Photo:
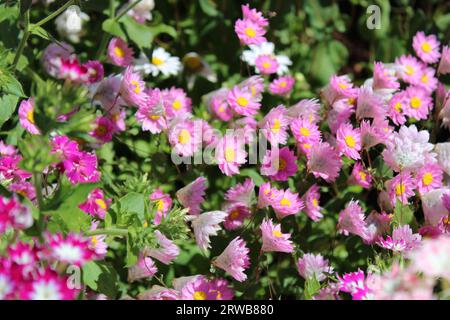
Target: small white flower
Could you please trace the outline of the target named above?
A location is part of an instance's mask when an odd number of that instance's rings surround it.
[[[438,161],[443,170],[449,175],[450,175],[450,142],[445,142],[447,143],[440,143],[436,144],[435,149],[435,151],[437,154]]]
[[[76,43],[80,41],[80,37],[83,33],[83,25],[84,21],[89,21],[89,16],[80,10],[79,6],[72,5],[63,13],[56,18],[55,22],[57,31],[61,36],[66,38],[70,41]]]
[[[158,48],[153,51],[150,61],[142,52],[139,58],[135,60],[135,70],[142,72],[145,74],[152,74],[152,76],[156,76],[161,72],[164,76],[173,75],[177,75],[182,67],[181,63],[178,57],[171,56],[169,53],[162,48]]]
[[[210,212],[206,212],[197,216],[189,218],[193,220],[192,223],[197,244],[203,251],[210,247],[210,241],[209,237],[213,235],[217,235],[217,232],[222,228],[218,225],[223,222],[228,215],[225,211],[212,211]]]
[[[256,66],[256,60],[259,56],[264,55],[274,56],[279,66],[277,70],[277,75],[282,75],[288,72],[290,64],[292,66],[292,61],[288,57],[284,55],[275,55],[274,51],[275,47],[273,43],[269,42],[265,42],[259,45],[249,45],[250,50],[245,50],[242,54],[241,59],[245,62],[252,66]],[[256,69],[256,72],[259,73],[259,69]]]
[[[137,22],[141,23],[145,23],[145,21],[149,21],[152,20],[152,15],[151,11],[155,8],[155,4],[154,0],[142,0],[130,10],[126,13],[129,15],[133,17]],[[136,0],[130,0],[129,3],[131,3],[135,1]]]

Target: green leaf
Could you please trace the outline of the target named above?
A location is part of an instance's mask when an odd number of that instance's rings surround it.
[[[0,127],[11,117],[15,110],[19,99],[17,96],[9,94],[0,97]]]
[[[105,262],[103,261],[88,261],[83,267],[83,283],[93,290],[102,293],[106,295],[112,299],[116,298],[117,292],[117,288],[118,276],[114,268]]]
[[[143,216],[145,212],[145,199],[144,195],[139,193],[131,192],[120,199],[120,201],[121,209],[126,212],[138,213],[138,214]]]
[[[394,210],[394,212],[393,223],[398,226],[411,224],[410,223],[413,221],[414,215],[413,211],[410,206],[402,204],[400,200],[398,199],[397,198]]]
[[[206,15],[211,16],[217,16],[219,12],[218,11],[216,7],[216,3],[215,3],[211,0],[199,0],[199,4],[201,9]]]
[[[123,30],[120,24],[120,23],[113,19],[106,19],[102,24],[102,29],[106,32],[107,32],[114,36],[119,37],[123,39],[126,39],[126,35]]]
[[[164,24],[160,24],[152,26],[148,26],[143,24],[140,24],[130,17],[127,16],[121,19],[129,39],[131,40],[137,45],[142,48],[150,48],[155,37],[162,33],[166,33],[172,36],[172,37],[176,37],[177,34],[174,28]]]
[[[320,288],[320,284],[318,280],[317,280],[315,276],[308,278],[305,283],[305,290],[304,288],[305,299],[309,300],[313,299],[312,298],[317,292]]]
[[[30,135],[25,138],[19,141],[19,148],[23,157],[22,161],[20,163],[21,168],[27,171],[32,172],[40,173],[47,167],[53,163],[57,161],[56,155],[51,153],[51,147],[49,141],[44,137],[40,135]]]
[[[53,37],[43,28],[39,26],[31,24],[29,27],[29,30],[31,34],[36,35],[44,39],[49,40],[49,41],[53,39]]]
[[[247,169],[242,169],[240,172],[242,176],[246,176],[252,179],[256,186],[261,186],[264,182],[264,180],[258,172],[254,169],[245,168]]]

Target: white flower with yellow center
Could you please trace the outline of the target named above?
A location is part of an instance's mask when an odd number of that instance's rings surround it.
[[[180,60],[178,57],[171,56],[167,51],[162,48],[158,48],[153,51],[151,58],[147,58],[142,52],[139,58],[135,60],[135,70],[142,72],[145,74],[151,74],[152,76],[156,76],[161,73],[165,76],[173,75],[177,75],[180,71],[182,67]]]

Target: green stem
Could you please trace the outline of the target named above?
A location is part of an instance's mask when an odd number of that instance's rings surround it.
[[[143,0],[137,0],[132,3],[128,4],[114,19],[117,21],[121,19],[126,13],[134,7],[140,2]]]
[[[29,10],[26,10],[24,14],[24,22],[25,20],[24,32],[16,52],[16,54],[13,61],[12,68],[13,71],[16,70],[16,67],[23,52],[30,34],[29,29]]]
[[[45,18],[36,23],[35,26],[41,26],[56,17],[64,11],[71,5],[76,1],[74,0],[69,0],[69,1],[64,4],[64,5],[54,12]]]
[[[128,231],[127,229],[115,228],[108,228],[104,229],[99,229],[88,231],[85,232],[85,236],[105,235],[118,236],[124,236],[128,235]]]
[[[42,178],[41,173],[34,173],[33,176],[34,185],[36,194],[36,197],[38,202],[39,214],[37,226],[40,234],[42,234],[44,227],[45,220],[44,219],[44,215],[42,212],[43,206],[44,204],[42,192]]]

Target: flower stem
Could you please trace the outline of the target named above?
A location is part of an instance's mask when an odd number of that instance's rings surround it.
[[[24,22],[25,20],[24,32],[16,52],[16,54],[13,61],[12,68],[13,71],[16,70],[16,67],[22,54],[25,47],[30,34],[29,29],[29,10],[26,10],[24,14]]]
[[[128,230],[127,229],[115,228],[107,228],[103,229],[99,229],[88,231],[85,232],[85,236],[105,235],[118,236],[125,236],[128,234]]]
[[[56,17],[64,11],[71,5],[76,1],[74,0],[69,0],[69,1],[64,4],[64,5],[54,12],[45,18],[36,23],[35,26],[41,26]]]
[[[44,229],[45,218],[43,212],[42,214],[42,209],[44,204],[42,192],[42,178],[41,173],[34,173],[33,176],[34,187],[35,189],[37,201],[38,202],[39,214],[37,225],[38,230],[40,235],[42,233]]]

